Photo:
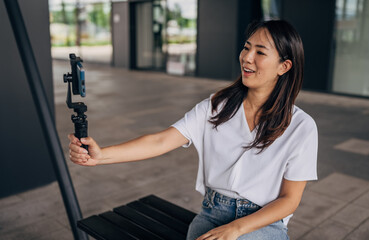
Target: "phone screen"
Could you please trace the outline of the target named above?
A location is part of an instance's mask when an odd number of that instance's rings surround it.
[[[79,61],[77,64],[77,72],[78,82],[78,86],[80,93],[81,96],[84,97],[86,96],[85,81],[85,71],[81,63]]]

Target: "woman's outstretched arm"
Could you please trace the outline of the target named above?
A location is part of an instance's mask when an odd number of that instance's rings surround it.
[[[163,131],[156,133],[142,136],[137,138],[120,144],[102,148],[97,144],[93,138],[89,137],[81,139],[81,141],[72,134],[67,135],[70,141],[69,148],[71,161],[77,164],[87,166],[92,166],[104,164],[120,163],[125,162],[141,160],[158,156],[168,152],[188,143],[188,141],[178,130],[173,127],[170,127]],[[85,149],[81,147],[82,144],[87,145],[89,150],[88,153]]]

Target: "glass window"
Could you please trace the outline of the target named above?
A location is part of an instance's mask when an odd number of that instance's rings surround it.
[[[261,3],[263,15],[263,19],[265,20],[278,19],[280,18],[280,12],[281,4],[280,0],[262,0]]]
[[[110,23],[111,4],[109,0],[49,0],[50,18],[50,29],[52,49],[52,57],[55,59],[69,59],[69,53],[75,53],[83,58],[84,61],[88,61],[110,63],[112,54]]]
[[[142,69],[148,69],[153,68],[153,60],[154,62],[153,53],[153,34],[152,30],[153,26],[153,6],[151,2],[140,2],[135,5],[135,25],[136,23],[135,29],[136,37],[135,35],[136,47],[136,67]]]
[[[166,66],[167,72],[171,74],[184,75],[194,75],[196,68],[196,50],[197,46],[196,42],[197,32],[197,0],[167,0],[166,27],[167,25],[166,33],[167,37],[166,42],[167,61]]]
[[[368,76],[369,62],[369,0],[336,0],[336,7],[335,42],[335,51],[334,68],[332,86],[332,91],[340,93],[354,94],[356,95],[369,96],[369,80]]]
[[[143,69],[165,71],[165,47],[164,40],[166,35],[165,32],[165,8],[166,4],[165,1],[156,0],[154,1],[143,1],[135,3],[131,3],[132,5],[134,17],[134,21],[130,23],[134,29],[134,37],[133,39],[135,47],[135,68],[139,69]]]

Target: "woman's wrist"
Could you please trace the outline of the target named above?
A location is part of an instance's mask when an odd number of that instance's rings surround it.
[[[112,163],[111,159],[108,156],[108,147],[104,147],[102,148],[101,148],[100,152],[97,157],[96,160],[96,165],[102,165]]]
[[[247,216],[240,218],[230,223],[235,232],[237,232],[238,236],[241,236],[245,234],[249,233],[253,231],[254,230],[250,228],[252,224],[248,223],[248,221]]]
[[[235,220],[233,222],[229,223],[231,226],[234,232],[238,234],[237,235],[238,237],[249,232],[247,228],[247,227],[243,221]]]

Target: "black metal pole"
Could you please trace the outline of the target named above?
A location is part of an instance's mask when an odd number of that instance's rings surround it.
[[[82,219],[82,216],[68,169],[65,160],[63,152],[58,135],[50,109],[41,78],[28,36],[20,9],[17,0],[4,0],[17,44],[28,81],[33,98],[38,114],[49,151],[53,164],[54,169],[59,185],[73,234],[75,239],[88,239],[87,234],[77,228],[77,220]]]

